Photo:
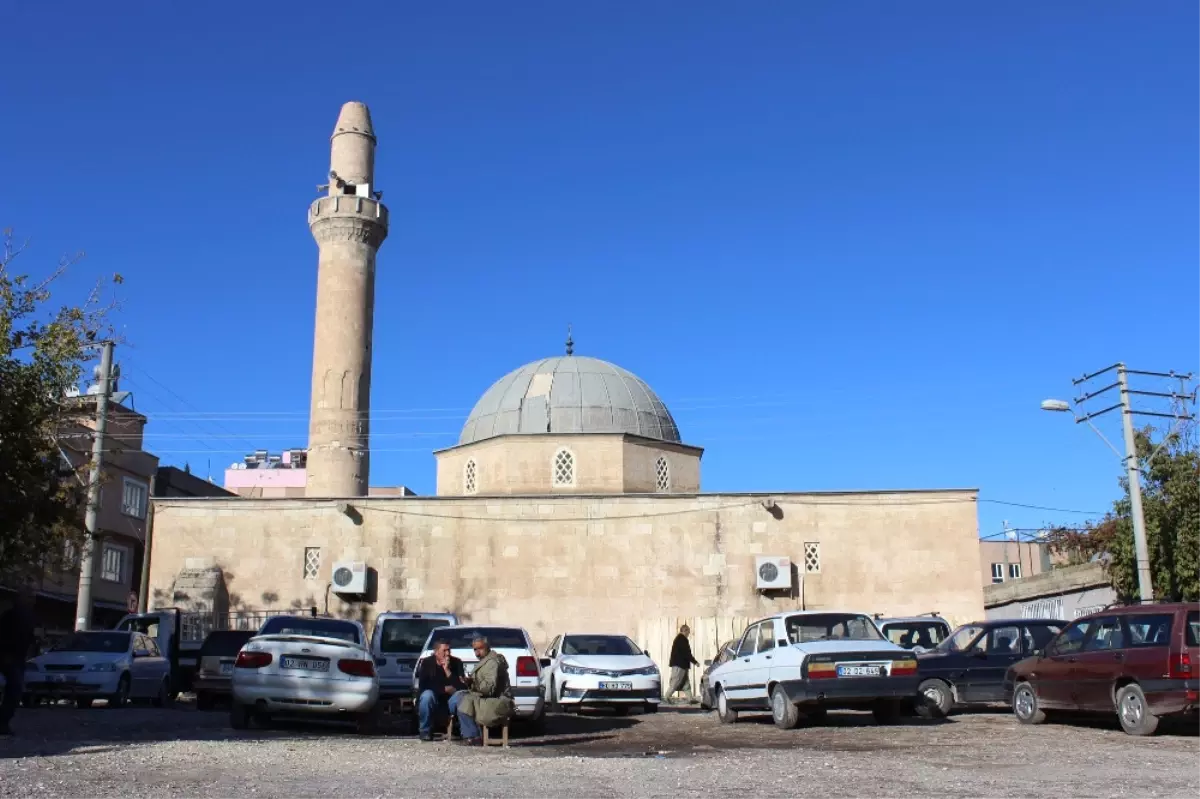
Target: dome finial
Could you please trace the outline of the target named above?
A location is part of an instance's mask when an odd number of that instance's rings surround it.
[[[568,323],[568,333],[566,341],[566,356],[573,356],[574,344],[572,336],[572,326]]]

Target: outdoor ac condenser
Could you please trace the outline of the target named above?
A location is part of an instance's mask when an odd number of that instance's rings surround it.
[[[792,586],[791,562],[789,558],[777,556],[757,556],[755,565],[756,573],[756,589],[761,590],[790,590]]]
[[[368,571],[366,562],[353,562],[345,561],[334,563],[332,573],[332,587],[334,592],[338,594],[357,595],[365,595],[368,591]]]

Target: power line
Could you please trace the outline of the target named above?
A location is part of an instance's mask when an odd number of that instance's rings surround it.
[[[1074,509],[1065,509],[1020,503],[998,500],[981,498],[979,501],[982,503],[994,504],[1038,510],[1063,513],[1074,513],[1088,515],[1102,515],[1105,511],[1084,510]]]

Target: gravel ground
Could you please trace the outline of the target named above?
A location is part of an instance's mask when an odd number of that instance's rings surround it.
[[[826,726],[781,732],[766,718],[747,717],[734,726],[720,725],[710,713],[665,709],[657,715],[622,718],[551,716],[544,736],[513,738],[511,749],[486,751],[445,743],[422,744],[401,732],[365,738],[335,727],[291,725],[240,734],[228,729],[224,712],[201,713],[182,703],[172,709],[78,710],[65,706],[18,711],[14,738],[0,739],[0,796],[225,796],[284,797],[307,796],[684,797],[730,791],[742,796],[922,796],[1049,797],[1196,796],[1200,791],[1200,739],[1195,728],[1183,727],[1152,738],[1128,737],[1112,724],[1020,726],[1007,712],[961,714],[941,723],[915,721],[881,728],[867,714],[831,713]]]

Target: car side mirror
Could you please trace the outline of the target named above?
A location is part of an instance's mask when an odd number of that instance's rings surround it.
[[[540,664],[542,668],[549,668],[552,662],[551,658],[547,657],[540,658]]]

